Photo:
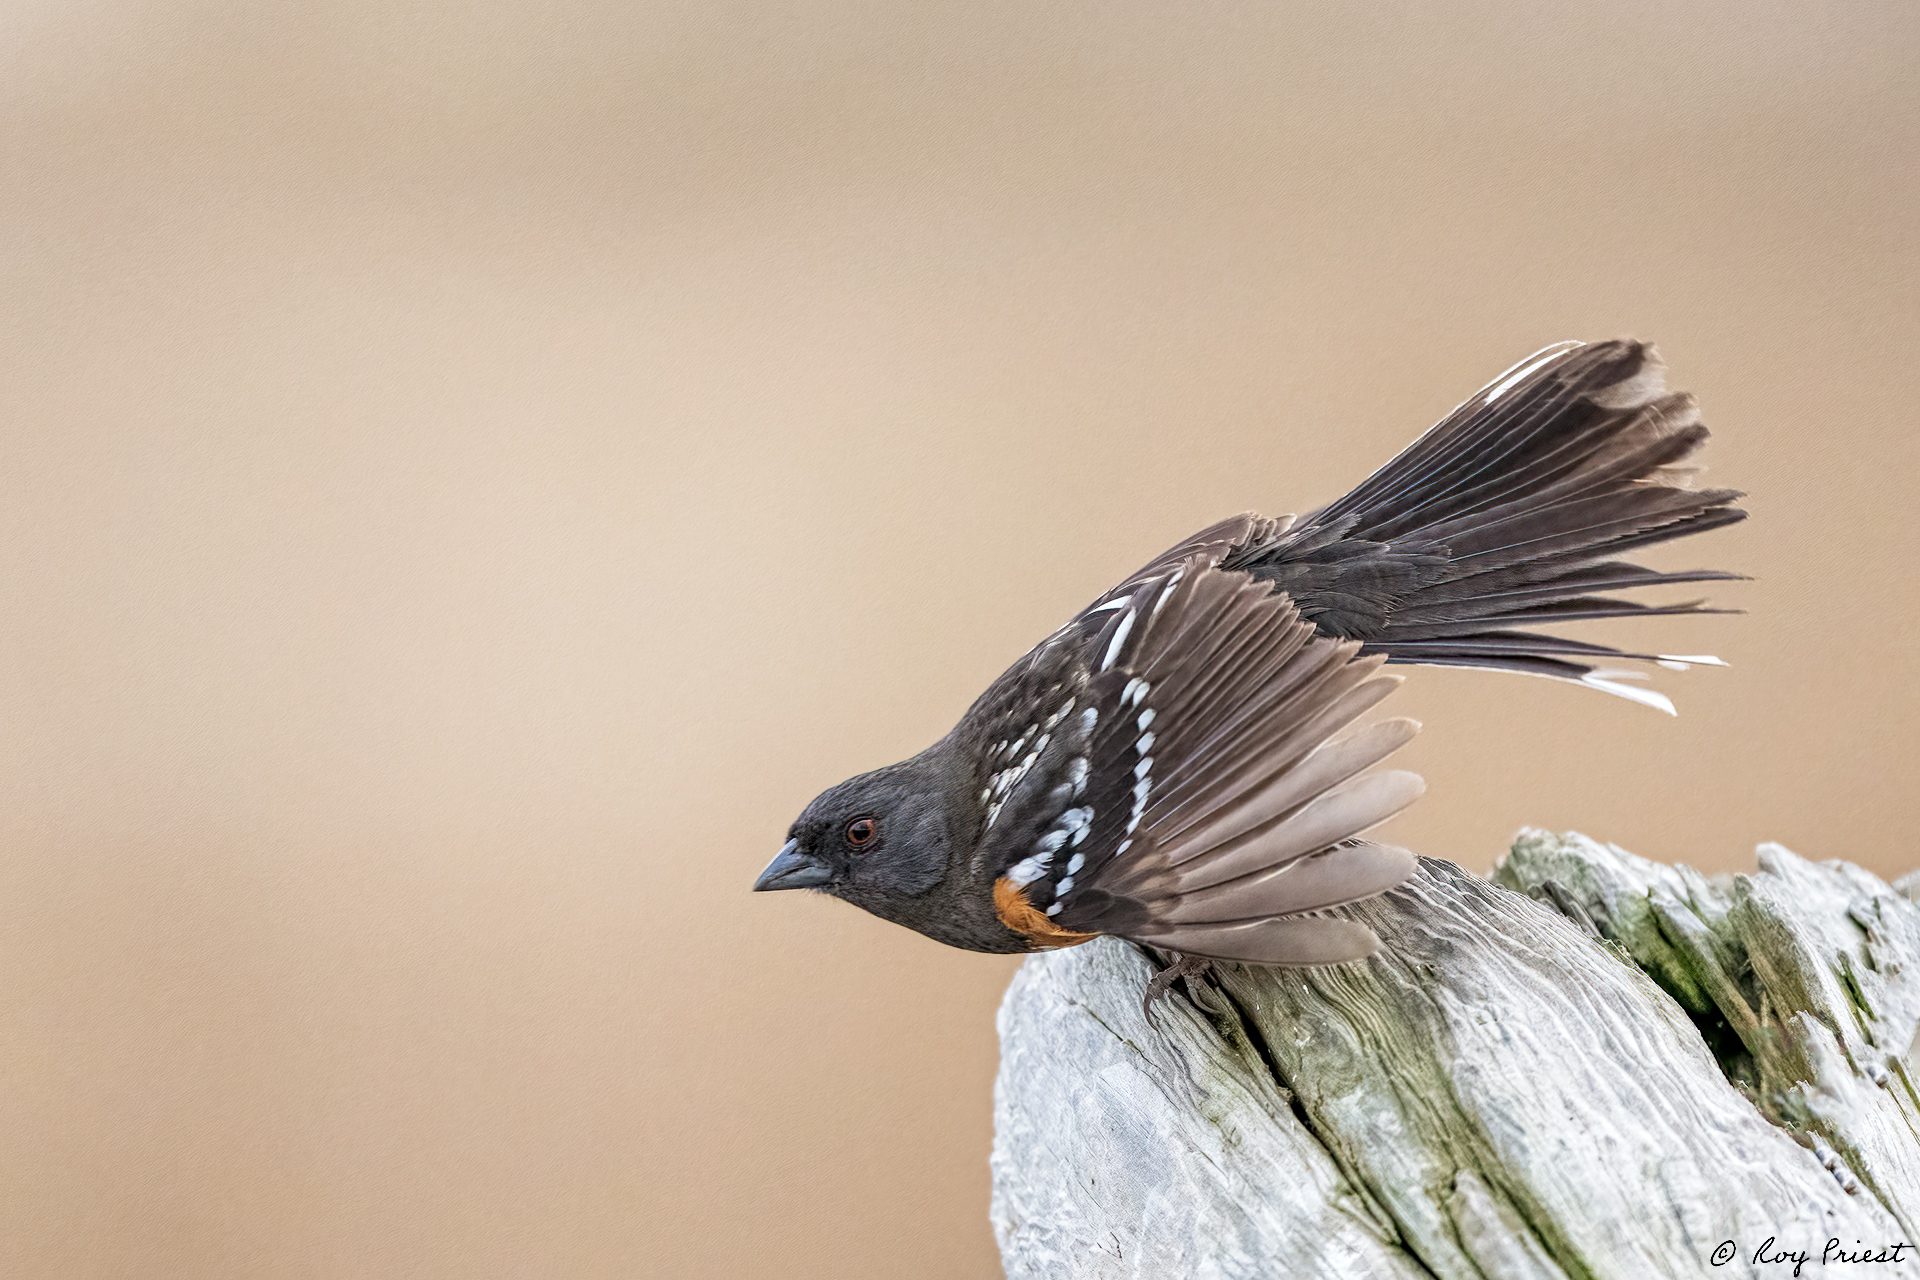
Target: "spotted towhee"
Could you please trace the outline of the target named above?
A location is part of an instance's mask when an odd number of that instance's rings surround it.
[[[1378,941],[1361,923],[1317,912],[1391,889],[1414,869],[1412,854],[1359,837],[1421,794],[1416,774],[1369,770],[1412,737],[1418,724],[1402,718],[1346,729],[1397,685],[1384,662],[1482,667],[1569,680],[1672,712],[1670,701],[1601,663],[1717,664],[1716,658],[1629,652],[1527,629],[1583,619],[1708,612],[1700,601],[1653,606],[1617,597],[1621,590],[1737,577],[1710,569],[1663,573],[1619,558],[1625,552],[1742,520],[1734,490],[1688,488],[1688,460],[1709,436],[1690,396],[1665,392],[1662,364],[1649,345],[1625,341],[1558,344],[1524,360],[1483,389],[1351,493],[1303,519],[1240,514],[1192,536],[1105,593],[996,679],[945,737],[917,755],[831,787],[807,806],[755,889],[815,888],[951,945],[990,953],[1052,949],[1110,933],[1188,955],[1281,965],[1325,964],[1368,956]]]

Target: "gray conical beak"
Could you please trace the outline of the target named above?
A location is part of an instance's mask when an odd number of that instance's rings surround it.
[[[789,840],[760,875],[753,886],[754,892],[819,887],[829,883],[832,877],[828,869],[799,851],[797,840]]]

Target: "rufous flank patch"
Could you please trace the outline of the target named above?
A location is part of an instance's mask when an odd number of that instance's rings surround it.
[[[1057,949],[1087,942],[1099,935],[1062,929],[1028,900],[1020,886],[1004,875],[996,880],[994,886],[994,899],[997,916],[1007,927],[1029,939],[1037,950]]]

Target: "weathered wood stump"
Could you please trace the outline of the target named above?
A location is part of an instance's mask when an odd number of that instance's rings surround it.
[[[1348,909],[1382,935],[1382,953],[1360,964],[1314,971],[1225,967],[1143,1016],[1140,993],[1156,965],[1137,947],[1109,939],[1026,961],[999,1014],[1003,1054],[996,1095],[993,1219],[1009,1277],[1427,1277],[1431,1278],[1789,1276],[1804,1249],[1803,1275],[1920,1275],[1920,904],[1853,865],[1808,862],[1775,845],[1760,848],[1757,873],[1712,879],[1574,836],[1525,833],[1489,881],[1434,860],[1394,894]],[[1837,1262],[1827,1241],[1875,1261]]]

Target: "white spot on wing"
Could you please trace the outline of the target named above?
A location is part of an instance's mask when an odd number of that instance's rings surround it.
[[[1049,735],[1042,734],[1033,748],[1016,763],[996,771],[990,777],[982,798],[987,804],[986,827],[993,826],[1007,799],[1032,768],[1049,740]],[[1017,753],[1027,746],[1027,735],[1037,732],[1037,726],[1029,726],[1027,733],[1010,744],[1004,744],[992,753],[996,758]]]
[[[1173,572],[1156,601],[1150,617],[1157,617],[1158,612],[1162,609],[1184,575],[1186,566],[1182,565]]]
[[[1133,789],[1133,806],[1126,829],[1128,837],[1133,834],[1141,820],[1151,787],[1151,778],[1140,775]],[[1143,762],[1150,764],[1150,760]]]
[[[1134,611],[1129,610],[1120,620],[1102,661],[1100,670],[1107,670],[1112,668],[1137,616]]]
[[[1045,874],[1049,861],[1045,856],[1036,854],[1021,861],[1008,870],[1007,877],[1016,885],[1022,887],[1038,879]]]

